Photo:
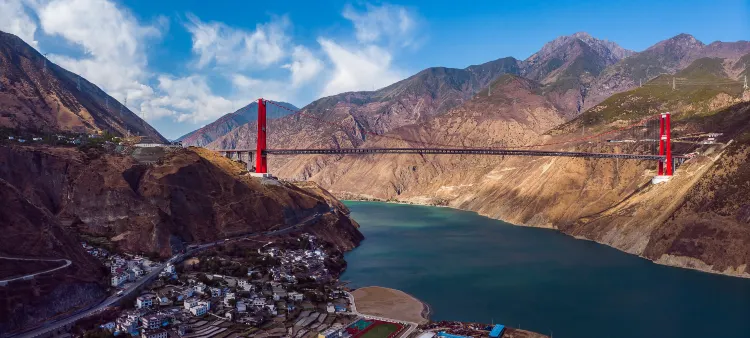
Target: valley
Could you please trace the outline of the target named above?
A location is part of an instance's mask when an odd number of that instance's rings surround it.
[[[197,30],[200,20],[188,14],[194,53],[213,53],[183,66],[206,73],[179,78],[165,73],[125,77],[116,86],[91,82],[61,66],[82,67],[60,56],[39,51],[36,43],[0,31],[0,276],[0,338],[109,337],[122,334],[151,338],[326,337],[543,337],[560,333],[563,337],[731,335],[748,329],[743,320],[750,311],[740,297],[750,276],[750,92],[747,82],[750,41],[704,43],[690,34],[679,34],[637,51],[583,32],[556,37],[526,58],[504,57],[460,68],[430,67],[414,73],[382,71],[393,83],[356,91],[330,90],[298,107],[300,86],[307,81],[358,82],[376,62],[355,62],[357,58],[376,56],[388,66],[390,59],[358,25],[358,43],[368,45],[367,51],[333,58],[335,72],[323,74],[326,65],[305,47],[283,43],[278,49],[293,49],[287,63],[275,65],[291,74],[288,84],[279,79],[265,82],[229,70],[226,50],[199,47],[221,37],[250,44],[279,32],[240,37],[214,21]],[[170,140],[148,122],[169,120],[196,130],[165,128],[180,137]],[[248,54],[231,56],[247,72],[269,66],[248,61]],[[232,86],[230,100],[205,89]],[[343,61],[362,67],[362,74],[340,70]],[[126,98],[122,104],[104,90],[108,85]],[[254,162],[257,148],[270,167]],[[226,77],[221,81],[208,81],[208,72]],[[684,329],[701,320],[707,325],[693,330]],[[93,60],[102,51],[83,49]],[[623,321],[634,325],[612,333]],[[324,50],[332,42],[317,38]],[[666,172],[656,167],[675,162]]]

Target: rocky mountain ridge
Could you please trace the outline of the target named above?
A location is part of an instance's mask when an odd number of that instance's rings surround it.
[[[0,31],[0,127],[46,133],[62,132],[89,133],[109,132],[117,136],[136,135],[145,136],[156,142],[168,142],[161,134],[139,117],[89,81],[60,67],[48,60],[37,51],[17,37]]]
[[[179,141],[185,146],[196,146],[201,147],[207,145],[216,139],[241,126],[249,122],[257,119],[257,112],[258,106],[257,102],[252,102],[232,113],[225,114],[215,121],[205,126],[180,137],[175,141]],[[267,106],[267,119],[276,119],[290,114],[299,109],[293,105],[285,102],[277,102],[281,107],[274,105]]]

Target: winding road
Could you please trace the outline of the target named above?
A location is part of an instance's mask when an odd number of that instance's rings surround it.
[[[0,285],[5,284],[9,282],[25,279],[30,279],[38,275],[56,271],[67,267],[71,265],[72,261],[65,259],[50,259],[28,258],[22,258],[12,257],[0,256],[0,259],[14,260],[29,261],[38,261],[61,262],[65,262],[65,264],[61,266],[54,268],[21,276],[7,279],[3,280],[0,280]]]
[[[100,312],[115,304],[122,298],[126,297],[139,289],[144,285],[151,282],[170,263],[177,263],[198,252],[212,247],[218,245],[234,242],[261,236],[273,236],[285,234],[301,228],[307,225],[315,222],[321,218],[324,214],[316,213],[295,224],[282,229],[249,234],[224,239],[213,242],[192,246],[184,253],[175,255],[165,262],[154,267],[151,272],[126,288],[121,296],[113,295],[98,303],[79,310],[67,317],[50,321],[29,329],[23,332],[19,332],[1,337],[16,338],[33,338],[42,336],[64,327],[72,324],[81,319]]]

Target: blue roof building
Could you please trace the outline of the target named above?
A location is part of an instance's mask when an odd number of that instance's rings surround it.
[[[505,327],[504,329],[504,325],[496,324],[491,331],[489,336],[493,338],[497,338],[501,336],[503,334]]]
[[[449,338],[469,338],[471,337],[467,337],[458,335],[454,335],[446,333],[443,331],[439,331],[437,335],[438,337]]]

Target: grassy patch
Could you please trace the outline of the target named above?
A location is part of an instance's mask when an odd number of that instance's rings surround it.
[[[394,324],[386,323],[378,324],[359,337],[364,338],[386,338],[395,332],[399,331],[399,326]]]

